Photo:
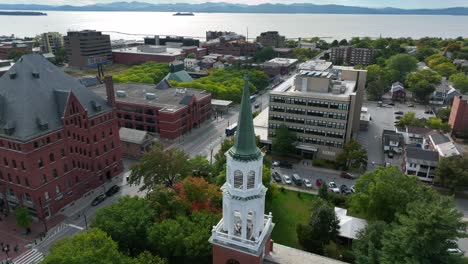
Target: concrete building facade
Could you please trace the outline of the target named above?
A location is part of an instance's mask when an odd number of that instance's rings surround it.
[[[41,34],[41,52],[44,53],[51,53],[55,55],[56,55],[58,51],[64,47],[64,43],[63,38],[61,34],[57,32],[49,32]]]
[[[74,201],[116,176],[123,171],[117,121],[113,107],[112,98],[106,101],[93,93],[72,77],[67,75],[40,55],[25,55],[4,75],[0,79],[0,158],[0,206],[8,210],[13,210],[20,205],[26,207],[34,218],[44,220],[59,212],[61,208]]]
[[[330,71],[302,71],[297,75],[293,86],[288,91],[273,91],[270,95],[269,122],[268,137],[272,139],[276,136],[276,129],[284,125],[298,137],[297,149],[299,154],[306,158],[317,158],[334,160],[338,154],[342,153],[344,145],[359,132],[362,101],[368,71],[360,70],[355,70],[349,67],[335,67]]]
[[[263,47],[269,47],[282,48],[286,46],[286,38],[283,36],[279,35],[278,31],[269,31],[261,33],[256,39],[256,42],[260,43]]]
[[[95,67],[100,64],[103,65],[112,63],[112,54],[110,36],[100,33],[102,32],[91,30],[84,30],[82,31],[71,31],[67,32],[67,36],[64,36],[64,42],[69,65],[75,67]]]

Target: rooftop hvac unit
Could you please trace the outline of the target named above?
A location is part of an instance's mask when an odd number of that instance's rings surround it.
[[[118,97],[126,97],[126,92],[124,91],[118,90],[120,91],[116,91],[117,98]]]
[[[146,93],[145,96],[146,99],[149,100],[153,100],[157,99],[157,98],[156,94],[152,93]]]

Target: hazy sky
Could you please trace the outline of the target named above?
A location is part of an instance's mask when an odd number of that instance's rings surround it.
[[[176,3],[184,2],[191,3],[214,2],[224,2],[249,4],[272,3],[304,3],[327,4],[337,4],[358,6],[381,7],[419,8],[441,8],[461,6],[468,7],[468,0],[172,0],[134,0],[137,1],[155,3]],[[105,3],[121,1],[134,1],[132,0],[0,0],[0,3],[11,4],[15,3],[16,4],[41,4],[60,5],[64,4],[77,5],[82,5],[100,3]]]

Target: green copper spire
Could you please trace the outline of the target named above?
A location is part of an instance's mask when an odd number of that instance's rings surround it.
[[[257,148],[253,122],[252,109],[251,111],[250,95],[248,81],[249,80],[248,75],[244,75],[244,89],[243,89],[241,105],[239,114],[237,131],[235,137],[235,144],[228,152],[234,159],[249,160],[258,158],[261,153],[259,149]]]

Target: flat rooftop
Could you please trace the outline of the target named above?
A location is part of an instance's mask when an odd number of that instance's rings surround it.
[[[175,112],[185,107],[185,102],[192,96],[199,100],[210,95],[207,91],[187,88],[179,88],[175,87],[164,89],[165,90],[155,89],[156,85],[151,85],[132,83],[125,83],[123,84],[114,84],[114,89],[116,93],[116,101],[120,102],[150,106],[160,107],[162,111]],[[105,84],[100,84],[89,88],[98,95],[105,99],[107,98]],[[148,92],[153,99],[150,100],[146,99]],[[126,94],[122,98],[119,94]]]
[[[310,60],[300,64],[298,67],[301,70],[321,71],[323,71],[327,70],[332,67],[332,62],[328,62],[325,60],[320,60],[316,59],[318,60]]]
[[[112,52],[119,53],[139,54],[148,55],[169,56],[177,56],[183,54],[183,50],[188,47],[182,47],[178,48],[163,46],[157,46],[145,45],[145,46],[129,47],[127,48],[113,49]],[[142,48],[143,47],[143,51]]]
[[[273,246],[273,251],[269,255],[265,256],[264,263],[273,264],[341,264],[345,263],[338,260],[333,259],[311,253],[301,250],[289,247],[279,244],[275,243]]]
[[[273,63],[278,64],[282,66],[289,66],[298,62],[298,59],[286,58],[276,58],[269,60],[268,63]]]

